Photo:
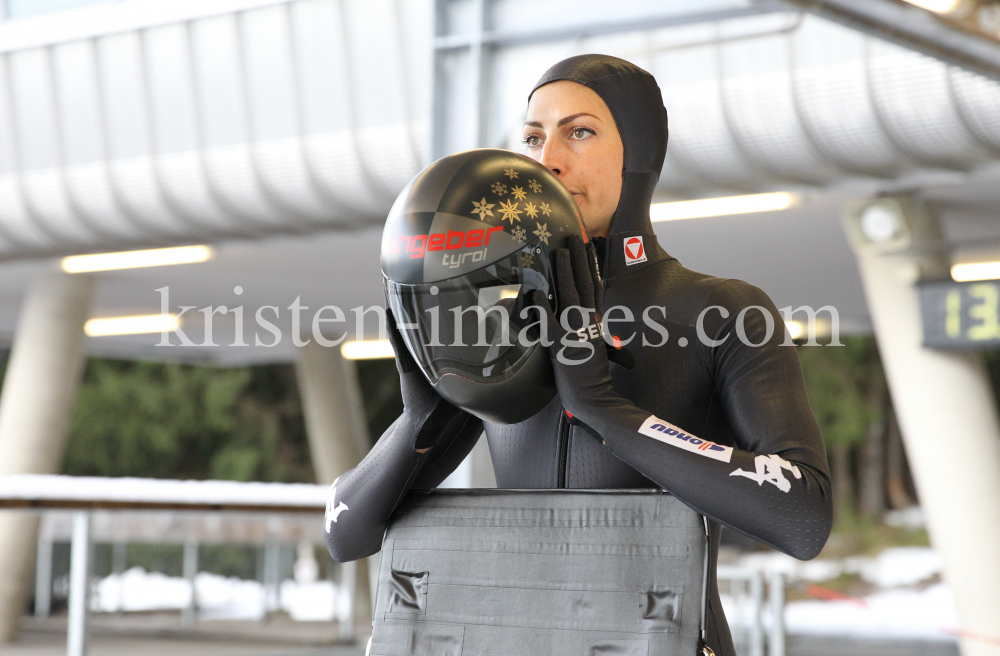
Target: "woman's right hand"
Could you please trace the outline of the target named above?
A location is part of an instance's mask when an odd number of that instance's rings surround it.
[[[420,427],[414,438],[413,448],[418,453],[424,453],[434,446],[441,436],[444,427],[463,411],[442,398],[432,387],[406,346],[405,342],[397,327],[391,310],[386,309],[386,318],[388,337],[395,353],[397,369],[399,374],[405,416]]]

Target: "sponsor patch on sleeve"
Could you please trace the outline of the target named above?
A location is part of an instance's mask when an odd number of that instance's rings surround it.
[[[755,460],[755,472],[749,472],[739,468],[730,473],[730,476],[741,476],[756,481],[760,487],[765,482],[771,483],[787,494],[791,488],[791,484],[782,473],[783,469],[791,472],[795,479],[802,479],[802,474],[798,467],[776,455],[771,455],[756,455]]]
[[[727,463],[731,461],[733,451],[732,447],[724,446],[697,437],[688,433],[669,423],[651,415],[646,419],[638,430],[639,433],[675,447]]]

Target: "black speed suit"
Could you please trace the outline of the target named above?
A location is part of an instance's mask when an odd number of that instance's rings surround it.
[[[824,448],[808,402],[796,349],[785,342],[784,324],[770,299],[761,290],[740,281],[721,279],[690,271],[661,249],[651,227],[648,208],[666,151],[667,127],[660,91],[651,75],[622,59],[586,54],[560,62],[545,74],[537,86],[557,80],[573,80],[600,94],[615,118],[624,146],[623,189],[608,238],[597,241],[603,271],[607,327],[636,357],[631,370],[598,358],[571,368],[555,363],[560,394],[536,416],[515,426],[485,423],[449,405],[434,393],[400,343],[396,344],[406,410],[360,465],[338,478],[327,514],[327,541],[332,556],[341,562],[377,553],[388,517],[409,489],[436,487],[467,455],[485,428],[499,488],[664,488],[710,519],[711,571],[707,643],[718,655],[735,655],[713,575],[722,524],[803,560],[817,556],[828,536],[831,523],[830,483]],[[656,438],[648,427],[658,419],[716,445],[711,455],[677,438]],[[633,237],[641,237],[644,257],[626,257],[626,241],[633,256],[638,253]],[[617,321],[631,312],[632,320]]]

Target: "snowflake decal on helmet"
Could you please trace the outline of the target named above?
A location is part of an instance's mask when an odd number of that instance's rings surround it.
[[[515,226],[511,232],[512,237],[519,242],[526,242],[527,234],[524,228],[520,226]]]
[[[533,179],[528,181],[528,185],[534,193],[541,193],[542,189],[542,185]]]
[[[486,202],[485,198],[484,196],[480,202],[472,201],[474,208],[471,214],[478,214],[480,219],[484,221],[486,216],[495,216],[491,210],[496,204]]]
[[[502,183],[498,181],[493,184],[491,188],[494,193],[498,195],[503,195],[507,193],[507,187]]]
[[[530,202],[527,202],[524,207],[524,210],[528,217],[533,219],[537,218],[538,212],[539,211],[537,206]]]
[[[526,193],[522,187],[518,186],[514,186],[511,191],[511,193],[517,200],[522,201],[526,198]]]
[[[518,172],[516,172],[513,168],[509,168],[504,170],[504,175],[508,176],[510,179],[514,179],[518,178]]]
[[[513,224],[515,220],[520,221],[520,216],[521,211],[515,202],[507,201],[508,202],[501,201],[499,212],[503,215],[501,220],[509,220]]]
[[[544,216],[551,216],[551,208],[549,204],[544,202],[540,204],[540,210]]]
[[[541,241],[548,245],[548,238],[552,236],[552,233],[549,232],[547,228],[547,223],[536,223],[537,229],[533,231],[533,234],[537,235]]]
[[[534,262],[532,253],[521,253],[521,265],[523,268],[532,267]]]

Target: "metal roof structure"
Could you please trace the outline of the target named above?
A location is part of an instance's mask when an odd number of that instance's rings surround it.
[[[201,307],[242,304],[246,318],[273,305],[283,332],[291,325],[290,305],[351,307],[382,304],[378,265],[380,225],[399,189],[436,154],[477,146],[517,148],[527,92],[543,70],[566,55],[597,51],[626,57],[653,72],[661,86],[670,118],[671,140],[659,188],[664,200],[784,189],[804,193],[805,203],[785,212],[655,224],[665,248],[691,268],[756,283],[781,305],[837,306],[846,330],[867,331],[868,318],[853,256],[839,226],[843,202],[884,192],[916,190],[938,206],[956,254],[1000,250],[1000,228],[991,218],[1000,166],[1000,47],[896,0],[853,3],[837,0],[805,3],[740,0],[580,2],[569,15],[562,4],[513,0],[446,2],[383,0],[220,0],[203,2],[132,0],[0,22],[0,265],[0,341],[12,335],[24,287],[35,272],[55,266],[58,255],[197,243],[215,244],[218,255],[210,263],[101,273],[94,316],[158,312],[167,286],[172,310],[190,305],[184,330],[200,343]],[[234,347],[232,318],[218,316],[214,332],[218,346],[156,348],[159,335],[91,338],[90,352],[104,355],[239,363],[292,358],[291,339],[272,347]],[[370,318],[364,332],[372,337],[378,322]]]

